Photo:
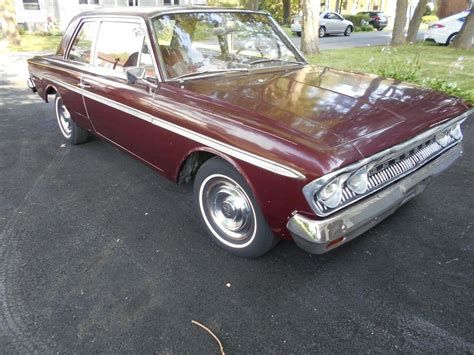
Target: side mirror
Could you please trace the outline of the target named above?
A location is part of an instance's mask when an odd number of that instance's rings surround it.
[[[142,80],[145,78],[146,71],[145,68],[141,67],[134,67],[126,70],[127,80],[128,84],[131,85],[135,84],[137,81]]]

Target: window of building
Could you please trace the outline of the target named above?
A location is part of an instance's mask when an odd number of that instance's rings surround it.
[[[25,10],[40,10],[39,0],[23,0],[23,6]]]
[[[74,61],[85,63],[90,63],[91,59],[91,53],[98,28],[98,22],[94,21],[95,22],[87,22],[83,23],[80,30],[78,34],[75,38],[72,44],[67,58]]]
[[[98,0],[79,0],[79,4],[82,5],[99,5],[100,3],[100,1]]]
[[[131,6],[138,6],[138,0],[128,0],[128,5]]]

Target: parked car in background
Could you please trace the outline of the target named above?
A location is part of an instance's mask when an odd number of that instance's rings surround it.
[[[369,17],[369,19],[368,24],[373,26],[376,30],[381,31],[386,27],[388,26],[388,19],[384,12],[374,11],[367,11],[365,12],[360,12],[356,15],[365,15]]]
[[[440,20],[434,23],[429,25],[429,28],[425,35],[425,40],[433,42],[440,44],[448,45],[452,43],[459,32],[466,18],[470,11],[465,11]],[[474,45],[474,37],[472,42]]]
[[[328,34],[343,34],[346,36],[350,36],[354,29],[354,24],[350,21],[346,20],[344,17],[337,13],[333,12],[324,12],[320,14],[319,38],[326,36]],[[291,23],[291,28],[292,32],[301,37],[302,25],[302,16],[293,16]]]
[[[63,138],[70,144],[86,143],[91,133],[110,142],[176,183],[193,183],[196,212],[212,239],[220,246],[237,255],[255,257],[266,253],[281,239],[291,239],[308,252],[321,254],[346,243],[374,226],[424,189],[433,177],[449,167],[461,154],[461,123],[473,113],[469,105],[458,98],[394,80],[310,65],[272,17],[265,12],[225,9],[163,7],[159,8],[113,9],[85,12],[73,19],[55,55],[36,56],[28,61],[30,87],[46,101],[53,98],[57,122]],[[169,210],[175,216],[177,225],[195,221],[177,210]],[[66,174],[80,174],[86,166]],[[178,229],[169,238],[180,238]]]

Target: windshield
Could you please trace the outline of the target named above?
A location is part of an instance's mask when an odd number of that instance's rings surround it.
[[[257,67],[298,64],[302,60],[293,48],[289,47],[275,31],[274,26],[268,16],[256,13],[224,12],[193,12],[164,15],[153,19],[153,25],[166,74],[169,79],[181,77],[198,75],[202,73],[246,70]]]

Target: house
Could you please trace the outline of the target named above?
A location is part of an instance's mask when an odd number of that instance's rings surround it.
[[[188,5],[203,5],[207,2],[204,0],[15,0],[15,5],[17,18],[17,22],[23,26],[26,30],[35,31],[48,31],[56,23],[59,29],[64,31],[70,20],[77,14],[87,10],[99,8],[124,7],[133,6],[165,6]]]

